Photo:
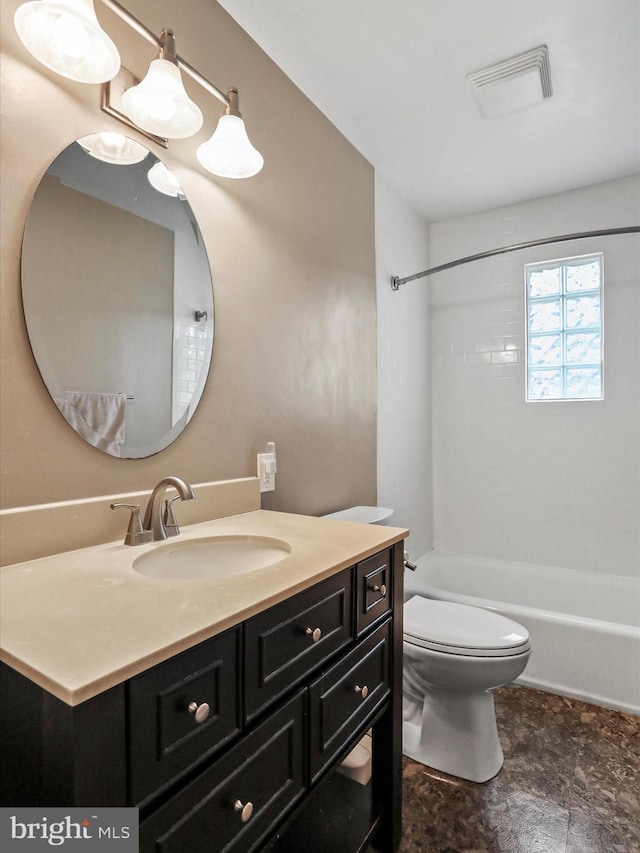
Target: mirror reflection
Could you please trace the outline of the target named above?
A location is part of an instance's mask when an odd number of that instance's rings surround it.
[[[192,417],[206,382],[213,344],[213,291],[208,259],[197,221],[175,176],[144,146],[119,134],[105,133],[85,137],[71,144],[51,163],[36,192],[25,229],[22,262],[22,290],[25,318],[34,357],[52,399],[69,424],[89,443],[114,457],[139,458],[158,452],[174,440]]]

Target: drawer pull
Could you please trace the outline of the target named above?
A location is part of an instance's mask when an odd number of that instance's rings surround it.
[[[363,700],[366,699],[369,693],[368,687],[366,685],[361,687],[357,685],[354,687],[356,693],[360,693]]]
[[[305,633],[311,636],[314,643],[319,641],[322,635],[322,630],[318,627],[314,629],[307,627]]]
[[[234,807],[235,811],[240,813],[240,816],[243,823],[245,823],[251,818],[253,811],[253,805],[250,801],[244,804],[239,800],[235,800]]]
[[[376,585],[375,584],[370,588],[375,592],[380,592],[382,598],[386,597],[387,592],[387,588],[385,584],[380,585],[382,586]]]
[[[210,711],[210,707],[206,702],[199,705],[195,702],[191,702],[188,707],[188,711],[195,716],[195,720],[197,724],[201,724],[208,718]]]

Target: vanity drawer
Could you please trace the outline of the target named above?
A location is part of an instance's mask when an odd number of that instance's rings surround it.
[[[323,768],[335,758],[348,741],[366,721],[368,717],[390,692],[390,664],[391,622],[390,619],[362,641],[348,654],[309,686],[310,768],[311,782],[315,780]]]
[[[237,626],[131,679],[128,685],[128,734],[130,745],[130,802],[139,805],[150,795],[230,740],[241,730],[240,699],[240,658],[241,630]],[[205,708],[194,708],[206,704],[210,707],[207,716]]]
[[[245,853],[256,848],[259,842],[285,812],[304,793],[304,704],[305,694],[302,690],[280,710],[256,728],[175,796],[164,804],[140,826],[140,853]],[[242,806],[253,812],[243,821]]]
[[[357,564],[356,569],[357,599],[357,630],[359,634],[376,621],[390,613],[392,608],[392,589],[391,550],[387,549]]]
[[[244,625],[245,720],[250,720],[285,691],[293,686],[353,639],[352,597],[352,571],[348,570],[336,575],[248,620]]]

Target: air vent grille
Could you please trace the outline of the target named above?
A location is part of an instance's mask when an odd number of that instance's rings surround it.
[[[547,45],[543,45],[466,76],[470,83],[480,112],[483,116],[491,118],[500,116],[539,102],[552,95],[552,89]]]

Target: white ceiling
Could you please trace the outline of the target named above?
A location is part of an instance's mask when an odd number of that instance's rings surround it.
[[[584,186],[640,172],[640,0],[218,0],[231,15],[407,201],[431,222]],[[543,44],[548,46],[553,92],[552,98],[500,118],[484,119],[478,113],[466,75]]]

